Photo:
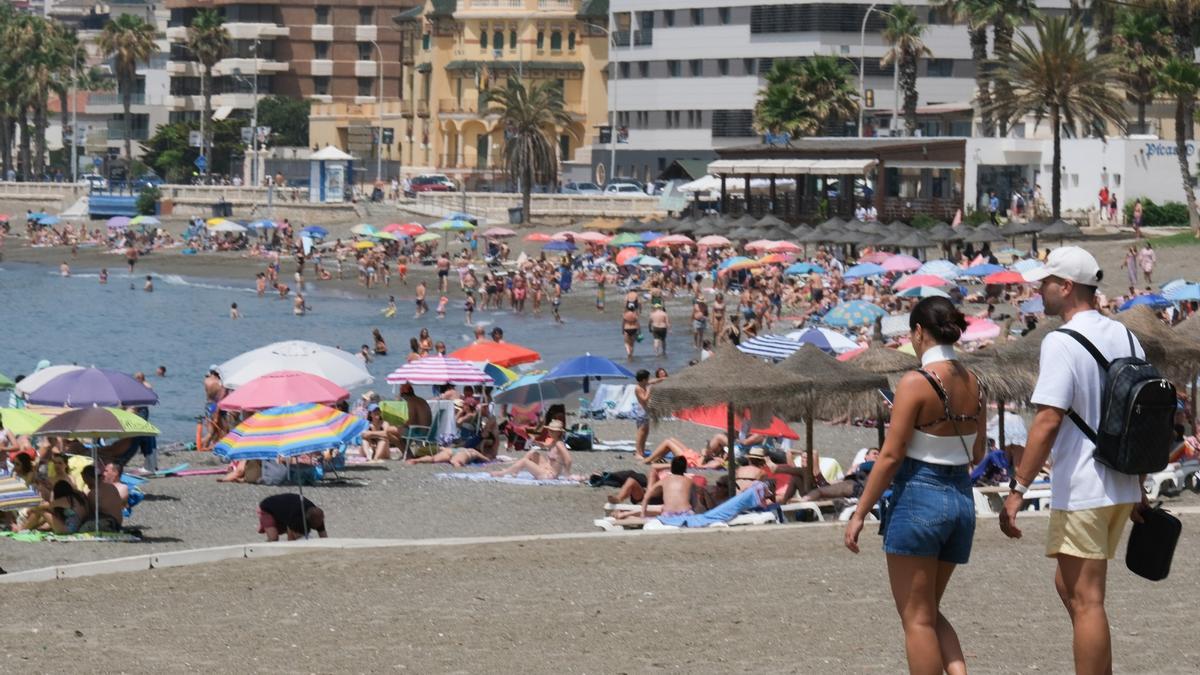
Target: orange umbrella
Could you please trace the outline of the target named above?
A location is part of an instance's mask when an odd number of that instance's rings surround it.
[[[450,353],[452,357],[462,361],[491,363],[503,367],[509,367],[538,361],[542,358],[538,352],[516,344],[510,343],[483,342],[469,345]]]
[[[544,233],[532,233],[524,237],[525,241],[536,242],[547,242],[552,240],[551,235]]]
[[[675,413],[676,418],[714,429],[725,430],[727,423],[727,405],[715,405],[681,410]],[[799,440],[798,434],[794,431],[781,419],[777,417],[773,417],[770,424],[764,428],[752,428],[750,433],[772,437],[781,437],[793,440]],[[744,419],[746,415],[734,416]]]
[[[780,253],[772,253],[758,259],[758,262],[764,264],[786,264],[791,262],[791,256]]]
[[[632,247],[626,247],[619,251],[616,256],[616,263],[619,265],[623,265],[627,264],[629,260],[641,254],[639,249]]]

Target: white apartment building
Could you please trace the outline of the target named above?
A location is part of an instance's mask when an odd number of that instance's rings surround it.
[[[617,68],[611,88],[618,129],[627,130],[628,143],[617,143],[615,175],[651,180],[676,160],[713,160],[715,148],[753,144],[762,141],[752,128],[754,104],[774,59],[799,59],[820,54],[842,57],[856,78],[863,64],[863,88],[868,93],[864,124],[865,135],[884,135],[896,101],[892,67],[879,65],[888,48],[881,35],[890,3],[778,0],[611,0],[614,46],[609,53]],[[975,88],[975,70],[965,25],[954,23],[946,12],[927,0],[908,2],[927,26],[924,40],[932,53],[918,64],[919,108],[922,136],[971,136],[971,104]],[[1039,0],[1038,4],[1044,14],[1066,13],[1069,0]],[[857,135],[857,120],[850,120],[840,128],[824,129],[824,135]],[[592,165],[610,164],[608,147],[593,146]]]

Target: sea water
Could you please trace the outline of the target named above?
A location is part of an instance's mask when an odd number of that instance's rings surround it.
[[[6,262],[0,270],[0,306],[6,319],[0,341],[0,371],[11,378],[32,372],[39,360],[144,372],[161,399],[149,418],[162,431],[161,442],[191,441],[204,404],[202,380],[209,367],[269,343],[292,339],[308,340],[357,353],[363,344],[373,345],[372,329],[380,328],[390,351],[367,366],[376,382],[353,393],[373,389],[388,398],[393,390],[385,381],[386,375],[406,362],[410,339],[426,326],[434,340],[445,341],[448,353],[473,341],[473,329],[466,325],[461,292],[453,294],[445,319],[436,319],[436,293],[429,293],[431,312],[414,319],[413,288],[397,285],[373,291],[374,297],[364,297],[309,284],[304,296],[314,310],[302,317],[292,315],[292,297],[282,301],[277,294],[257,297],[252,281],[201,279],[153,273],[154,292],[144,292],[145,273],[127,274],[123,269],[110,267],[107,285],[99,285],[97,269],[75,270],[69,278],[48,266]],[[618,306],[594,318],[565,318],[566,324],[554,324],[548,298],[542,316],[520,315],[507,311],[475,311],[474,322],[503,328],[506,340],[540,351],[543,361],[523,368],[547,369],[567,358],[588,352],[611,358],[632,369],[664,366],[673,372],[695,356],[688,331],[680,320],[670,336],[669,359],[655,359],[648,331],[634,364],[625,364]],[[388,294],[395,294],[399,309],[395,318],[383,317]],[[230,304],[237,302],[243,318],[229,319]],[[154,375],[159,365],[166,367],[166,378]]]

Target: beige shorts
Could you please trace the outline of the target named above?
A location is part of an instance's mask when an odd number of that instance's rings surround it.
[[[1129,519],[1134,504],[1120,504],[1074,511],[1052,510],[1047,536],[1046,555],[1052,557],[1062,554],[1085,559],[1114,559],[1124,528]]]

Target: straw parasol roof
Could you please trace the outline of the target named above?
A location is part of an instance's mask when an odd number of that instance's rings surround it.
[[[726,226],[730,228],[743,228],[752,229],[756,227],[760,221],[755,219],[748,211],[738,218],[728,222]]]
[[[846,363],[866,372],[887,377],[892,387],[906,373],[919,367],[920,363],[916,357],[910,354],[878,345],[872,345],[864,351],[849,359]]]
[[[1173,330],[1185,338],[1200,343],[1200,314],[1193,314],[1182,322],[1176,325]]]
[[[857,414],[873,417],[878,406],[878,394],[876,390],[889,386],[886,377],[837,360],[814,345],[805,344],[776,367],[780,370],[809,383],[811,387],[809,392],[800,391],[798,396],[792,396],[792,418],[800,417],[807,420],[824,414],[835,415],[846,411],[848,405]]]
[[[647,411],[653,418],[661,418],[681,409],[730,403],[739,408],[749,408],[758,416],[773,415],[786,412],[795,396],[811,391],[812,383],[754,357],[744,354],[731,345],[722,345],[716,349],[711,357],[683,370],[664,381],[652,387]]]
[[[937,244],[920,231],[913,231],[897,241],[896,245],[905,248],[928,248]]]
[[[1082,231],[1076,226],[1064,220],[1060,219],[1048,226],[1038,232],[1041,237],[1054,239],[1079,238],[1083,236]]]
[[[963,237],[949,225],[943,222],[939,222],[925,234],[933,241],[938,242],[959,241]]]
[[[719,225],[710,223],[701,223],[690,233],[695,237],[700,237],[717,234],[722,234],[725,232],[725,228]]]
[[[759,225],[759,230],[768,232],[771,236],[769,238],[777,240],[792,240],[795,236],[794,232],[784,225],[775,225],[768,228],[761,225]]]
[[[772,214],[767,214],[753,223],[757,228],[786,227],[786,223]]]
[[[966,366],[975,372],[987,395],[994,400],[1017,401],[1028,399],[1032,394],[1039,372],[1041,344],[1046,335],[1060,327],[1062,321],[1052,316],[1041,320],[1038,327],[1024,337],[967,353],[961,359]]]
[[[1135,334],[1146,352],[1147,359],[1170,377],[1186,380],[1200,362],[1200,343],[1186,339],[1183,335],[1167,326],[1152,309],[1143,304],[1117,314],[1113,318],[1124,325]]]
[[[642,227],[643,223],[635,218],[629,218],[620,224],[618,228],[620,231],[629,232],[638,232],[643,230],[639,229]]]
[[[1025,224],[1015,220],[1011,220],[1000,229],[1001,234],[1007,237],[1015,237],[1023,234],[1028,231]]]
[[[1005,236],[993,228],[981,225],[973,231],[966,235],[963,240],[968,243],[983,243],[1002,242],[1006,241]]]

